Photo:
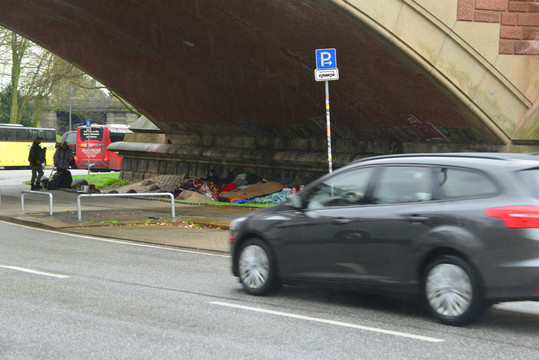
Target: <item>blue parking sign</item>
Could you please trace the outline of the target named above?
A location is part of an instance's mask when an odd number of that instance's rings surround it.
[[[86,119],[86,127],[91,127],[91,120],[90,119]]]
[[[336,55],[336,50],[333,48],[329,49],[319,49],[315,50],[316,60],[317,69],[333,69],[337,68]]]

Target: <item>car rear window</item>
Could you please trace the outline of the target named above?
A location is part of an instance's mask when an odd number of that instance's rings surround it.
[[[535,168],[537,169],[530,169],[522,171],[519,172],[520,177],[524,183],[525,187],[525,189],[528,189],[531,195],[537,198],[539,198],[539,168]]]
[[[499,192],[499,188],[493,180],[487,175],[481,172],[469,169],[451,168],[440,168],[437,173],[438,184],[442,194],[446,198],[468,198],[488,196]]]
[[[75,144],[76,142],[76,132],[69,132],[65,134],[62,140],[62,141],[66,141],[69,144]]]

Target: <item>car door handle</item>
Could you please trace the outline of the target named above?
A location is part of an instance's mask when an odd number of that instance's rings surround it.
[[[405,220],[412,222],[425,222],[429,220],[429,218],[427,217],[416,215],[407,215],[409,216],[405,216]]]
[[[352,219],[339,217],[334,219],[334,223],[341,225],[343,225],[348,224],[352,222]]]

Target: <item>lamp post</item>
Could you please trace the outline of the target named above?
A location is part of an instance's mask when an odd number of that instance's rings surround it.
[[[72,99],[71,95],[72,91],[72,85],[70,81],[69,86],[69,131],[73,130],[72,129]]]

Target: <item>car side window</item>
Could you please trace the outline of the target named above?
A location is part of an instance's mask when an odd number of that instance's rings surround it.
[[[432,200],[432,176],[431,169],[427,167],[399,166],[391,166],[383,168],[374,190],[373,197],[374,203],[379,204],[405,203]]]
[[[539,198],[539,167],[534,169],[528,169],[523,171],[519,171],[518,173],[521,179],[525,185],[525,187],[532,196]]]
[[[493,180],[485,174],[481,172],[469,169],[447,168],[439,168],[437,171],[438,187],[439,185],[442,195],[446,198],[457,198],[474,197],[490,195],[499,192],[499,188]]]
[[[328,207],[347,206],[354,206],[364,203],[365,197],[365,192],[370,179],[373,173],[374,169],[370,168],[362,168],[353,170],[330,177],[310,190],[306,196],[307,209],[319,209]]]

